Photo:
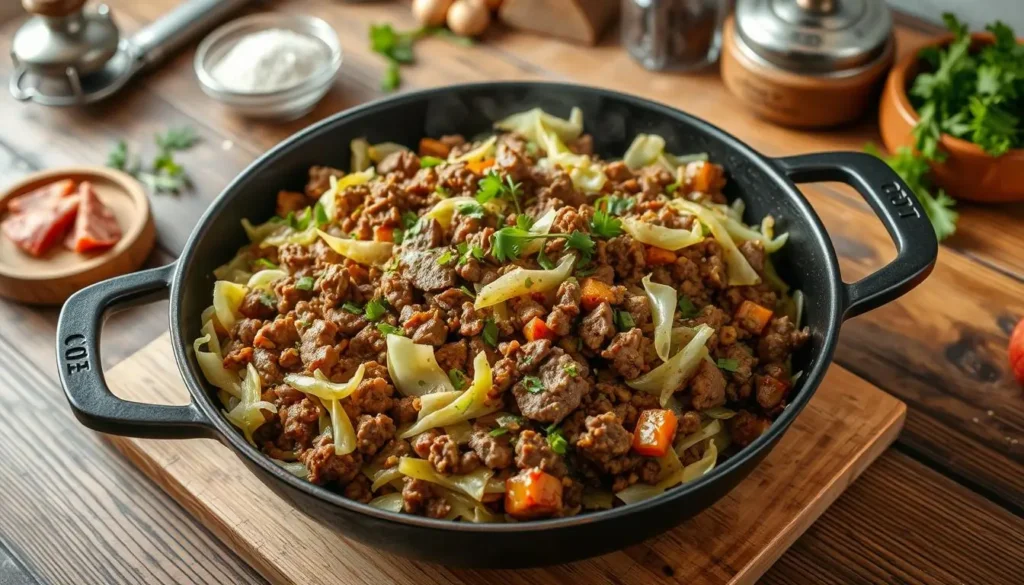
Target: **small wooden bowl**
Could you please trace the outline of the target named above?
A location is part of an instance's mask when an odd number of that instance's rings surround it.
[[[878,95],[886,72],[893,62],[895,41],[890,37],[883,53],[872,63],[850,75],[834,77],[792,73],[764,63],[750,54],[750,49],[742,46],[735,29],[734,17],[730,16],[724,25],[721,73],[726,87],[759,116],[781,125],[796,128],[822,128],[835,126],[855,120],[871,107]]]
[[[1015,149],[999,157],[994,157],[986,153],[976,144],[944,133],[940,139],[940,147],[949,155],[943,163],[932,165],[932,176],[935,183],[956,198],[984,202],[1007,202],[1024,200],[1024,149]],[[914,142],[911,132],[918,120],[918,116],[907,95],[907,89],[921,69],[917,50],[903,58],[892,70],[886,82],[879,110],[879,123],[882,140],[890,153],[903,146],[912,147]],[[974,33],[972,37],[972,51],[994,41],[989,33]],[[929,46],[944,46],[953,41],[953,35],[947,35],[936,40]]]
[[[105,279],[137,270],[148,256],[155,242],[155,229],[146,195],[140,184],[126,173],[103,167],[69,167],[32,174],[0,195],[0,221],[7,213],[7,204],[12,198],[58,180],[71,178],[76,181],[91,181],[100,200],[113,211],[123,232],[121,240],[112,248],[94,253],[79,254],[65,248],[59,243],[40,259],[25,253],[6,237],[0,234],[0,295],[25,303],[39,305],[58,305],[80,289]]]

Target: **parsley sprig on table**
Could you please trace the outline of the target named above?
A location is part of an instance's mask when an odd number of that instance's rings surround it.
[[[438,36],[464,46],[473,44],[474,40],[456,35],[444,27],[423,27],[405,32],[396,31],[391,24],[372,24],[369,31],[371,49],[387,58],[387,66],[384,76],[381,81],[381,90],[386,91],[393,91],[398,88],[401,83],[400,68],[402,64],[411,64],[415,62],[413,47],[416,41],[428,36]]]
[[[905,147],[889,157],[883,157],[871,146],[868,151],[882,158],[898,173],[917,196],[932,224],[938,239],[942,240],[955,232],[958,215],[953,209],[956,202],[942,190],[934,188],[929,179],[930,163],[943,161],[946,157],[939,144],[942,135],[947,134],[973,142],[990,155],[997,156],[1024,145],[1024,48],[1017,43],[1012,29],[999,21],[986,27],[996,40],[972,55],[970,31],[954,15],[947,13],[942,16],[956,38],[945,48],[927,47],[919,54],[929,70],[917,75],[908,93],[920,119],[912,130],[917,154]]]
[[[178,193],[191,184],[183,166],[175,160],[174,153],[191,149],[199,141],[199,137],[192,128],[184,126],[168,129],[165,133],[154,136],[158,151],[149,168],[143,169],[140,157],[131,155],[126,141],[120,139],[108,155],[107,166],[127,172],[149,187],[154,193],[169,192]]]

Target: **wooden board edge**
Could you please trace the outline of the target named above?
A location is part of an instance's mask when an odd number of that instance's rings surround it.
[[[795,542],[876,459],[881,456],[898,437],[906,421],[907,407],[903,401],[896,399],[895,411],[885,425],[847,464],[818,494],[805,508],[804,511],[783,528],[778,536],[765,545],[761,553],[740,569],[734,577],[733,582],[738,585],[754,585]]]
[[[148,478],[169,495],[201,524],[265,579],[272,584],[285,584],[290,583],[288,576],[279,571],[273,564],[269,563],[247,544],[237,540],[227,524],[221,521],[210,506],[205,505],[202,500],[186,489],[183,483],[175,479],[175,474],[161,474],[159,468],[145,453],[141,445],[146,440],[112,435],[103,435],[106,439]]]

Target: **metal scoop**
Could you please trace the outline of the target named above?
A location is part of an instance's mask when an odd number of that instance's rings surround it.
[[[11,55],[15,68],[10,80],[10,93],[18,100],[34,102],[49,106],[71,106],[92,103],[112,95],[137,73],[152,65],[247,4],[251,0],[188,0],[170,13],[128,38],[122,38],[108,7],[104,3],[87,10],[84,0],[21,0],[25,10],[34,15],[16,32],[12,44]]]

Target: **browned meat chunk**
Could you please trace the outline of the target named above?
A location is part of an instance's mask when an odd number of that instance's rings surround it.
[[[526,377],[513,387],[513,394],[520,409],[524,416],[533,420],[548,423],[557,423],[579,406],[581,399],[590,389],[590,384],[586,378],[589,374],[589,368],[584,364],[576,361],[561,350],[553,350],[550,357],[539,367],[539,377]]]
[[[310,197],[319,197],[330,188],[330,177],[340,178],[344,176],[344,172],[330,167],[320,166],[314,166],[309,169],[309,179],[305,189],[306,194]]]
[[[427,459],[440,474],[461,474],[470,473],[480,465],[480,460],[476,453],[472,451],[462,453],[457,442],[447,435],[439,435],[434,438],[430,445]]]
[[[411,284],[396,272],[389,272],[382,275],[380,282],[380,288],[381,292],[388,304],[397,311],[401,312],[403,308],[414,303],[415,299]]]
[[[605,472],[615,474],[635,465],[635,461],[625,461],[632,444],[633,436],[622,425],[612,411],[596,416],[587,417],[585,424],[587,430],[578,437],[575,446],[578,453],[595,464]]]
[[[435,358],[442,370],[446,373],[454,369],[461,371],[465,368],[468,356],[468,347],[465,339],[461,339],[455,342],[447,343],[435,351]]]
[[[385,444],[394,437],[396,428],[391,418],[383,414],[372,415],[361,415],[358,419],[356,433],[358,450],[366,456],[372,456]]]
[[[378,173],[382,174],[397,173],[404,179],[412,178],[420,168],[420,162],[419,158],[415,153],[406,150],[402,150],[388,155],[378,163],[377,168]]]
[[[645,360],[649,340],[644,337],[641,330],[636,327],[626,332],[619,333],[615,336],[607,349],[602,352],[601,356],[612,361],[611,368],[627,380],[635,379],[650,368]]]
[[[615,332],[612,309],[608,303],[602,303],[592,311],[588,315],[584,317],[580,326],[579,334],[585,346],[595,351],[602,347],[606,341],[614,336]]]
[[[513,452],[507,435],[495,437],[488,430],[476,430],[471,436],[469,445],[484,465],[492,469],[503,469],[510,466],[513,461]]]
[[[399,425],[410,423],[416,420],[421,407],[420,401],[418,397],[407,396],[393,402],[393,406],[389,413],[392,419]]]
[[[441,489],[433,484],[423,480],[407,478],[402,491],[403,501],[403,512],[411,514],[418,514],[425,515],[431,518],[444,518],[452,509],[444,497]]]
[[[562,457],[553,451],[546,438],[541,434],[531,430],[524,430],[519,435],[515,447],[515,462],[517,467],[521,469],[528,469],[536,467],[556,477],[563,477],[568,473],[568,469]]]
[[[358,413],[375,414],[384,413],[392,408],[394,389],[385,379],[378,377],[363,379],[345,404],[347,412],[350,407]]]
[[[239,312],[245,317],[253,319],[261,319],[265,320],[274,318],[277,314],[276,299],[272,296],[263,291],[256,289],[251,289],[245,296],[239,307]]]
[[[771,363],[783,363],[793,351],[804,345],[810,337],[808,328],[797,330],[787,315],[772,319],[767,330],[758,343],[757,349],[758,355],[762,362]]]
[[[343,265],[335,264],[328,267],[319,280],[319,286],[325,306],[330,307],[335,307],[340,305],[347,299],[351,283],[348,271]]]
[[[415,288],[424,291],[439,291],[455,287],[457,282],[455,271],[455,261],[443,265],[439,262],[445,254],[452,255],[451,249],[446,248],[436,248],[423,251],[407,251],[400,256],[400,266],[402,273]]]
[[[296,192],[282,190],[277,193],[275,214],[280,217],[286,217],[290,213],[298,213],[306,207],[310,206],[310,200],[305,194]]]
[[[406,320],[403,326],[414,342],[418,344],[441,346],[445,341],[448,334],[448,326],[441,311],[436,309],[431,311],[415,312]]]
[[[309,472],[309,481],[316,484],[336,483],[344,485],[350,482],[359,474],[362,463],[362,456],[358,451],[345,455],[336,455],[333,439],[328,435],[324,435],[317,440],[313,447],[300,454],[300,459],[306,466]]]
[[[304,398],[283,408],[279,408],[278,413],[284,436],[290,439],[297,445],[308,447],[318,432],[318,426],[320,410],[310,399]]]
[[[318,319],[302,333],[300,350],[301,358],[308,371],[313,372],[320,370],[326,374],[334,367],[338,360],[338,354],[334,346],[337,334],[337,327],[331,322]]]
[[[692,404],[694,409],[699,411],[725,404],[725,393],[726,381],[724,376],[716,365],[707,360],[703,360],[693,378],[689,381],[688,386],[692,396]]]
[[[556,301],[546,321],[546,326],[559,336],[569,335],[573,321],[580,313],[581,288],[575,279],[570,279],[560,284],[556,296]]]

